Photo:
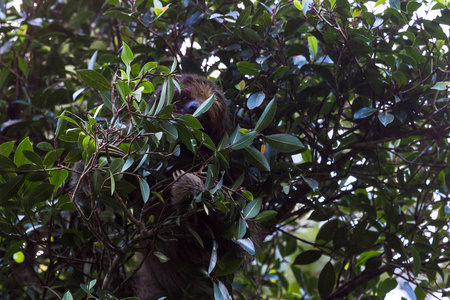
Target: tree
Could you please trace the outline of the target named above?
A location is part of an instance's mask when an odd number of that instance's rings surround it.
[[[160,201],[157,186],[164,166],[177,155],[180,144],[196,153],[198,147],[207,147],[212,154],[197,158],[207,172],[205,197],[212,201],[197,202],[224,214],[234,214],[232,237],[243,237],[248,220],[255,220],[270,229],[257,261],[244,276],[218,265],[210,275],[216,284],[226,284],[228,289],[216,289],[216,299],[232,294],[238,299],[381,299],[397,285],[397,277],[406,281],[404,288],[413,300],[436,292],[446,297],[450,280],[447,268],[450,259],[448,186],[450,182],[448,72],[448,29],[450,14],[446,1],[379,1],[375,4],[368,1],[196,1],[69,1],[1,2],[0,89],[0,149],[1,295],[6,299],[40,299],[66,296],[107,298],[115,292],[116,280],[127,278],[136,267],[133,253],[143,231],[153,238],[151,229],[158,221],[138,219],[130,208],[130,194],[138,192],[149,203]],[[198,121],[190,115],[172,117],[171,106],[150,108],[147,104],[157,84],[165,84],[169,100],[176,87],[172,78],[181,70],[186,73],[201,73],[217,79],[227,97],[232,118],[229,135],[216,145],[202,135]],[[87,161],[83,174],[91,174],[91,188],[100,196],[89,216],[67,192],[68,181],[77,161]],[[420,16],[425,6],[440,13],[431,20]],[[122,124],[131,130],[123,132]]]

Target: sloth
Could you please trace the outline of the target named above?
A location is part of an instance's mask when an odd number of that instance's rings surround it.
[[[173,226],[158,234],[158,238],[154,240],[144,244],[145,259],[135,281],[135,292],[141,300],[155,300],[163,297],[168,300],[191,299],[213,299],[213,279],[209,277],[207,271],[210,262],[213,246],[217,249],[219,260],[224,255],[241,261],[241,265],[248,265],[254,258],[227,235],[227,231],[233,223],[233,219],[221,212],[209,211],[209,215],[200,209],[192,209],[193,199],[205,190],[203,181],[196,173],[185,173],[178,169],[173,175],[175,181],[171,186],[166,215],[170,215],[164,220],[177,218],[178,226]],[[179,81],[182,85],[180,92],[176,91],[173,100],[174,112],[182,114],[187,113],[191,114],[207,99],[214,94],[214,103],[208,111],[198,117],[204,131],[216,143],[224,136],[228,119],[228,111],[223,93],[213,82],[203,77],[192,75],[182,75]],[[257,247],[262,241],[263,237],[257,225],[249,223],[249,232],[252,243]],[[161,256],[156,254],[163,254],[165,263],[161,261]],[[199,235],[194,237],[193,231]],[[156,92],[157,97],[161,92]],[[199,239],[203,242],[201,246]]]
[[[236,222],[236,214],[228,214],[210,209],[207,214],[202,207],[193,200],[204,192],[204,176],[199,172],[184,172],[176,165],[177,161],[170,161],[165,176],[173,176],[173,182],[166,181],[168,186],[160,188],[164,191],[162,195],[166,204],[152,203],[151,208],[144,211],[139,193],[133,194],[132,198],[134,214],[139,215],[142,211],[145,219],[151,214],[158,220],[152,226],[157,232],[156,237],[152,237],[135,245],[141,266],[134,274],[130,281],[116,290],[120,296],[136,296],[143,300],[156,300],[162,298],[168,300],[193,299],[205,300],[214,298],[213,284],[217,282],[215,277],[207,273],[214,247],[219,262],[222,256],[246,268],[254,258],[236,242],[230,232]],[[224,94],[215,83],[204,77],[193,75],[182,75],[174,78],[181,84],[180,92],[176,89],[172,101],[174,114],[193,114],[205,100],[214,95],[214,101],[210,109],[197,117],[205,132],[216,145],[225,134],[228,121],[228,110]],[[264,238],[263,231],[259,225],[249,220],[246,241],[252,243],[256,250]],[[85,187],[81,187],[76,200],[85,205],[90,203],[88,194],[82,191],[90,189],[85,179],[80,183]],[[149,101],[150,107],[161,95],[161,87],[155,92],[155,98]],[[191,160],[192,153],[185,151],[180,160]],[[72,179],[72,189],[80,179],[78,176]],[[84,165],[80,164],[74,167],[80,174]],[[226,278],[225,283],[229,283]]]

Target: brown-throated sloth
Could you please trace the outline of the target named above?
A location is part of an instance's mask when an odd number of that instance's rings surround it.
[[[195,173],[184,173],[181,169],[185,163],[191,163],[193,156],[187,149],[182,149],[181,161],[186,158],[187,162],[171,161],[181,165],[167,166],[170,172],[165,172],[165,176],[174,176],[174,183],[167,182],[168,188],[160,187],[165,203],[148,201],[143,208],[137,205],[133,207],[133,212],[136,216],[144,214],[143,220],[147,220],[151,214],[155,222],[147,224],[156,234],[135,245],[140,253],[139,259],[143,260],[141,269],[133,276],[131,285],[126,284],[119,292],[123,296],[137,296],[142,300],[152,300],[164,297],[168,300],[191,299],[213,299],[213,282],[217,283],[217,275],[225,284],[230,283],[224,278],[226,274],[207,274],[213,251],[217,254],[218,266],[223,261],[238,265],[243,262],[248,264],[253,257],[233,240],[233,229],[239,216],[238,212],[226,214],[212,209],[207,214],[201,205],[194,202],[193,198],[204,190],[203,180]],[[180,91],[175,90],[172,102],[174,114],[193,114],[200,105],[212,95],[214,95],[214,102],[210,109],[198,117],[205,133],[217,144],[224,135],[228,121],[228,111],[224,95],[216,84],[204,77],[192,75],[183,75],[175,77],[181,85]],[[252,243],[257,246],[263,237],[256,225],[248,222],[247,238],[240,243]],[[77,198],[91,198],[82,192],[89,185],[85,182],[85,187],[80,188]],[[134,202],[139,202],[140,193],[136,193],[132,198]],[[161,95],[161,88],[155,93],[158,100]],[[78,200],[87,205],[92,202],[83,199]],[[147,181],[155,183],[156,179],[149,176]],[[73,185],[80,179],[75,178]],[[155,100],[151,100],[149,104],[152,105]],[[115,284],[119,285],[119,277]]]
[[[175,181],[171,187],[168,204],[162,220],[166,222],[173,222],[174,226],[167,227],[159,233],[157,238],[140,245],[143,250],[145,260],[135,280],[137,295],[141,300],[151,300],[163,297],[168,300],[189,299],[213,299],[213,280],[207,272],[214,246],[217,250],[218,258],[226,257],[228,261],[250,263],[252,256],[231,239],[230,229],[234,224],[237,217],[211,210],[208,214],[203,210],[190,205],[194,197],[204,190],[203,180],[193,173],[185,173],[179,170],[174,175]],[[178,80],[182,84],[180,92],[176,91],[173,98],[174,112],[182,114],[187,113],[191,114],[207,99],[214,94],[214,103],[208,111],[198,117],[205,131],[216,144],[223,137],[228,121],[228,111],[225,98],[221,90],[211,81],[203,77],[192,75],[182,75]],[[260,244],[263,237],[256,224],[249,224],[250,237],[255,245]],[[160,96],[160,90],[155,96]]]

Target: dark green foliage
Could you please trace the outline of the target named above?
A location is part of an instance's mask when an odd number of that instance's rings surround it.
[[[241,260],[223,253],[210,231],[187,228],[201,247],[212,252],[208,273],[215,299],[227,299],[229,294],[238,299],[380,299],[397,286],[396,278],[413,282],[403,285],[407,293],[420,299],[436,291],[445,297],[450,280],[447,268],[450,258],[449,233],[450,137],[448,27],[442,28],[440,24],[450,25],[450,9],[439,2],[431,2],[441,14],[433,20],[417,17],[417,12],[425,11],[420,2],[392,0],[376,13],[368,7],[369,1],[259,1],[133,1],[41,1],[26,1],[17,8],[8,0],[0,2],[0,299],[70,299],[119,297],[122,285],[139,265],[135,255],[142,240],[163,242],[157,231],[180,225],[180,218],[161,221],[151,205],[168,200],[164,187],[172,182],[165,169],[188,151],[192,170],[204,169],[205,193],[193,201],[191,208],[223,215],[224,238],[234,241],[250,254],[256,249],[248,240],[248,222],[259,222],[268,236],[255,264],[243,274],[236,272]],[[231,120],[228,133],[217,145],[201,131],[201,124],[191,115],[173,115],[173,106],[158,100],[152,107],[147,104],[157,86],[162,86],[161,98],[170,100],[179,86],[173,79],[180,72],[215,76],[228,100]],[[85,204],[67,191],[85,192],[95,195]],[[87,179],[88,186],[70,181],[75,173]],[[152,254],[163,260],[168,258],[156,249]],[[84,169],[75,167],[78,161],[85,161]],[[147,208],[149,215],[137,213]]]

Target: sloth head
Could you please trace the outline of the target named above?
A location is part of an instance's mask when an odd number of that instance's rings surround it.
[[[223,93],[215,83],[204,77],[193,75],[183,75],[177,78],[178,82],[182,84],[180,93],[176,88],[172,103],[174,106],[174,112],[181,114],[193,114],[201,104],[211,96],[214,95],[214,102],[209,110],[198,117],[198,119],[204,128],[204,132],[210,136],[212,140],[216,143],[221,139],[225,132],[228,121],[228,111],[225,97],[224,97]]]

